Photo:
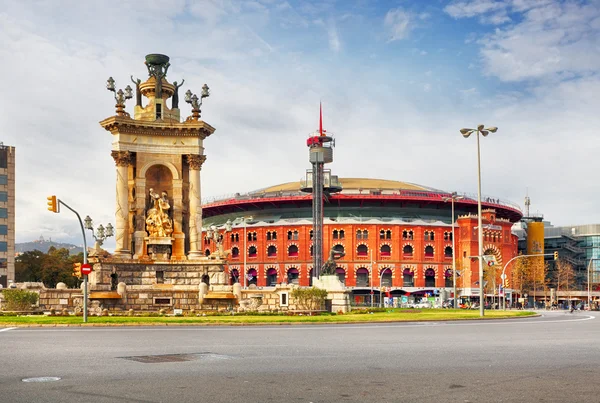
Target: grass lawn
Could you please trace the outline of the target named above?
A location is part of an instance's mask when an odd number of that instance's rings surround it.
[[[44,316],[40,315],[24,316],[0,316],[0,326],[26,325],[25,326],[81,325],[85,326],[102,325],[216,325],[270,324],[315,323],[358,323],[381,322],[422,321],[453,320],[469,320],[480,319],[478,310],[430,309],[402,309],[389,309],[383,312],[352,314],[305,316],[271,315],[246,315],[198,316],[193,317],[175,316],[110,316],[104,317],[88,316],[88,324],[83,324],[83,318],[72,316]],[[520,317],[533,315],[536,313],[525,311],[504,311],[486,310],[485,318],[491,319]]]

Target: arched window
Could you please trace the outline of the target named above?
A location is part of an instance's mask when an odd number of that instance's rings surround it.
[[[311,268],[309,272],[309,286],[312,286],[313,284],[313,269]]]
[[[405,229],[402,233],[402,238],[403,240],[407,240],[408,238],[408,233]]]
[[[392,270],[388,268],[385,269],[384,268],[380,274],[381,276],[381,286],[391,287],[392,285]]]
[[[384,240],[385,238],[385,232],[384,230],[380,230],[380,240]]]
[[[248,257],[254,258],[252,257],[257,257],[257,248],[254,246],[250,246],[248,250]]]
[[[237,232],[235,235],[235,242],[239,242],[239,235]]]
[[[345,270],[342,268],[338,267],[337,266],[335,271],[338,278],[341,283],[345,285]]]
[[[235,234],[232,233],[230,236],[231,243],[232,242],[236,241],[235,240]]]
[[[249,285],[253,285],[251,284],[257,285],[257,271],[254,269],[249,269],[247,273],[247,284]]]
[[[357,256],[362,256],[360,257],[368,256],[368,248],[366,245],[362,244],[357,246]]]
[[[403,257],[412,257],[413,253],[413,247],[410,245],[405,245],[403,248]]]
[[[309,239],[312,240],[313,240],[314,232],[315,231],[311,230],[309,232]]]
[[[332,233],[333,239],[339,239],[339,234],[338,230],[333,230],[333,235]]]
[[[232,258],[238,258],[239,256],[239,248],[237,247],[233,247],[231,251],[231,254]]]
[[[272,233],[272,240],[277,240],[277,233],[278,232],[274,231]]]
[[[267,270],[267,286],[275,286],[277,283],[277,273],[276,269],[272,268],[271,268]]]
[[[342,252],[342,254],[345,250],[344,246],[340,244],[336,244],[334,247],[335,250],[339,252]]]
[[[430,268],[425,271],[425,286],[428,287],[435,287],[435,271],[432,269]]]
[[[387,230],[386,233],[386,239],[390,240],[391,238],[392,240],[392,232],[391,230]]]
[[[430,234],[430,240],[433,241],[435,240],[435,235],[434,231],[431,231]]]
[[[277,250],[276,246],[272,245],[269,245],[267,249],[267,256],[270,257],[275,257],[277,254]]]
[[[292,233],[293,235],[292,231],[288,231],[287,234],[287,238],[288,240],[292,240]]]
[[[380,251],[381,256],[391,256],[391,248],[389,245],[385,245],[385,244],[381,246]]]
[[[293,236],[292,240],[299,240],[299,232],[296,230],[293,231]]]
[[[340,230],[339,233],[339,239],[345,239],[345,232],[344,230]]]
[[[209,249],[206,249],[205,251],[205,255],[206,257],[210,256],[211,253]]]
[[[271,240],[271,233],[269,230],[266,234],[266,238],[267,240]]]
[[[425,247],[425,257],[428,258],[433,258],[434,256],[434,250],[433,246],[429,245]]]
[[[296,284],[296,286],[299,282],[299,272],[297,268],[289,268],[287,272],[287,280],[288,284]]]
[[[412,230],[411,229],[408,233],[408,238],[409,240],[413,240],[414,238],[414,234]]]
[[[451,246],[446,246],[444,250],[444,257],[449,258],[451,258],[453,255],[453,251]]]
[[[288,248],[288,256],[293,257],[297,257],[299,253],[298,246],[294,245],[290,245]]]
[[[313,256],[313,253],[314,249],[312,244],[310,247],[310,256]]]
[[[356,272],[356,286],[359,287],[369,287],[369,273],[368,269],[364,268],[358,268]]]
[[[414,287],[414,272],[409,268],[407,268],[403,270],[403,286],[406,287]]]
[[[234,283],[239,283],[239,273],[237,269],[233,269],[230,273],[230,281],[231,285],[236,284]]]
[[[445,278],[445,287],[453,287],[453,278],[452,271],[451,269],[447,269],[444,274]]]

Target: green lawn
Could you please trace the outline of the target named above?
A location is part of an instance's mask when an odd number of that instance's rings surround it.
[[[449,320],[472,320],[480,318],[478,310],[454,310],[432,309],[415,310],[401,309],[389,309],[385,312],[380,312],[357,314],[326,315],[310,316],[266,315],[233,315],[213,316],[179,317],[167,316],[162,317],[154,316],[113,316],[103,317],[89,316],[87,326],[100,325],[210,325],[221,324],[228,325],[261,324],[322,323],[356,323],[379,322],[422,321]],[[83,325],[83,317],[67,316],[51,316],[33,315],[31,316],[0,316],[0,326],[23,325],[27,326],[46,325]],[[497,311],[491,310],[485,312],[485,318],[510,318],[534,315],[534,312],[520,311]]]

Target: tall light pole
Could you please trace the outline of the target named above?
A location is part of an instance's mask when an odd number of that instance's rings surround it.
[[[490,133],[494,133],[497,131],[497,127],[484,128],[484,125],[478,125],[476,129],[463,128],[460,131],[464,138],[468,138],[472,133],[476,133],[477,141],[478,188],[478,252],[479,274],[480,311],[480,316],[484,317],[484,305],[483,268],[483,237],[482,218],[481,195],[481,180],[480,157],[480,147],[479,134],[486,136]]]
[[[456,284],[457,280],[456,272],[455,245],[455,232],[454,230],[455,226],[454,203],[456,200],[460,200],[464,198],[463,196],[458,196],[456,192],[452,192],[450,197],[443,197],[444,202],[451,201],[452,228],[452,260],[453,282],[454,306],[455,310],[458,308],[458,304]]]

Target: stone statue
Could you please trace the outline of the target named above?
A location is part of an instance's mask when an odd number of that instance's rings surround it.
[[[328,260],[323,264],[321,274],[324,275],[334,275],[337,266],[335,261],[345,256],[345,252],[337,250],[334,245],[330,251]]]
[[[141,107],[142,105],[142,96],[140,88],[141,80],[141,79],[134,80],[133,77],[134,76],[131,76],[131,80],[136,86],[136,105]]]
[[[173,231],[173,223],[168,214],[170,207],[167,192],[163,191],[160,196],[158,193],[154,193],[152,188],[150,188],[149,193],[152,205],[148,210],[146,214],[146,229],[148,232],[150,237],[169,237]]]
[[[152,64],[146,63],[148,70],[150,76],[154,76],[156,80],[155,89],[155,98],[162,98],[162,79],[166,77],[167,73],[170,63],[166,62],[166,64]],[[164,66],[164,71],[163,69]]]
[[[174,88],[174,92],[172,98],[172,109],[178,108],[179,97],[178,94],[178,89],[183,85],[185,80],[183,79],[182,78],[181,84],[178,85],[176,80],[173,82]]]

